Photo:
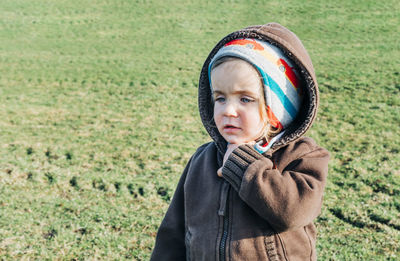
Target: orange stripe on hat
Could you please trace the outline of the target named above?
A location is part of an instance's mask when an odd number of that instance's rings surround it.
[[[255,41],[256,40],[242,39],[236,39],[231,41],[226,44],[225,45],[225,46],[234,45],[240,45],[244,46],[249,44],[253,45],[253,49],[256,50],[260,50],[260,51],[264,50],[264,47],[260,44]]]
[[[276,117],[272,111],[270,107],[271,106],[267,106],[267,114],[269,121],[269,122],[272,126],[276,128],[283,129],[283,127],[281,123]]]

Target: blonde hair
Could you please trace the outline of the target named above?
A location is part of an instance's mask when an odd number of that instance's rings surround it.
[[[246,64],[251,67],[253,71],[257,72],[260,89],[259,95],[260,95],[259,109],[260,117],[264,124],[262,131],[262,135],[260,136],[259,140],[263,140],[266,142],[268,142],[282,130],[281,128],[277,128],[270,125],[268,116],[263,84],[262,78],[258,71],[251,64],[244,60],[239,58],[229,56],[225,56],[215,61],[210,71],[212,72],[213,70],[222,64],[229,62],[234,63],[233,66],[239,66],[239,62],[245,62],[241,64]],[[248,77],[254,77],[254,73],[249,73]]]

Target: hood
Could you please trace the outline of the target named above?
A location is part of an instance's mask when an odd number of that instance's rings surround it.
[[[319,99],[318,88],[314,69],[310,58],[306,50],[298,37],[291,31],[279,24],[275,23],[270,23],[263,25],[251,26],[232,33],[223,38],[211,51],[204,64],[201,71],[199,83],[198,101],[200,116],[204,126],[211,137],[215,142],[220,153],[225,154],[227,143],[218,130],[213,119],[213,104],[208,71],[209,64],[220,48],[232,40],[242,38],[251,38],[266,41],[280,48],[298,67],[303,83],[303,102],[299,113],[297,117],[285,131],[283,135],[272,145],[270,151],[274,151],[287,144],[300,138],[311,126],[316,116]]]

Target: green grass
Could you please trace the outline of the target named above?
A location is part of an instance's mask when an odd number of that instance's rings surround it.
[[[293,30],[302,40],[312,57],[321,91],[321,102],[318,118],[308,134],[331,152],[332,157],[323,210],[317,221],[319,231],[318,252],[320,260],[395,260],[400,252],[400,100],[399,2],[394,0],[383,1],[264,1],[254,4],[243,1],[173,1],[119,0],[75,1],[3,0],[0,5],[0,253],[1,259],[124,259],[147,260],[151,252],[157,228],[167,208],[179,177],[188,159],[198,146],[210,140],[202,126],[197,111],[197,83],[201,66],[212,47],[226,34],[249,25],[276,21]]]

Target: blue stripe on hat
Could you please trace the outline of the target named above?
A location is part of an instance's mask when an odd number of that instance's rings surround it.
[[[267,74],[259,67],[255,65],[258,70],[262,76],[264,84],[272,90],[276,95],[285,109],[290,115],[293,119],[295,118],[297,114],[297,110],[292,103],[285,94],[276,82]]]

